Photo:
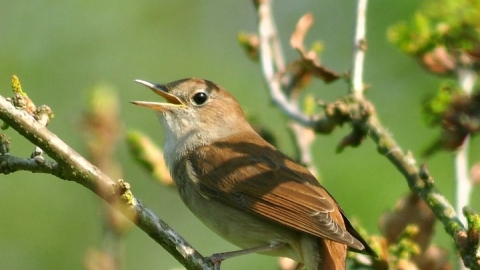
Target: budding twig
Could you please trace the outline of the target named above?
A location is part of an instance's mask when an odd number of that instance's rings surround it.
[[[109,203],[119,201],[111,198],[121,196],[125,206],[123,214],[133,222],[153,239],[161,245],[181,263],[188,269],[214,269],[212,263],[198,252],[176,232],[144,206],[136,199],[128,188],[119,188],[124,186],[114,181],[94,166],[41,124],[32,116],[23,110],[18,110],[8,101],[2,96],[0,96],[0,118],[33,144],[38,146],[57,162],[59,169],[54,175],[62,179],[74,181],[89,189],[103,199]],[[132,195],[123,196],[128,193]]]
[[[470,137],[468,134],[459,148],[455,154],[455,164],[456,196],[456,211],[460,213],[463,207],[467,206],[470,202],[470,198],[472,190],[472,184],[469,175],[469,170],[468,153],[469,147]],[[459,67],[457,72],[458,80],[461,87],[462,91],[468,95],[470,95],[474,86],[477,76],[475,72],[470,65]],[[466,225],[466,219],[462,217],[461,220]]]

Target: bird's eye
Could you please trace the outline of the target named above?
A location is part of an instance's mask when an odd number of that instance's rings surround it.
[[[208,94],[204,92],[198,92],[193,95],[192,100],[195,105],[203,105],[208,99]]]

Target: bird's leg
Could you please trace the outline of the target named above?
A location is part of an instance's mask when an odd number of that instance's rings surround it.
[[[268,245],[249,248],[240,250],[220,253],[216,253],[207,258],[210,260],[214,263],[215,267],[215,269],[220,269],[220,266],[221,262],[227,259],[234,257],[255,253],[265,252],[277,249],[285,245],[285,243],[275,242]]]

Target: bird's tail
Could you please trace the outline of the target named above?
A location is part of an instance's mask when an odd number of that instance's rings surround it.
[[[308,270],[346,270],[346,263],[347,245],[328,240],[310,236],[305,235],[302,239],[302,252],[303,262]]]

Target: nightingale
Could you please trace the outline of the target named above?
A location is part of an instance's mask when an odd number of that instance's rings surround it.
[[[344,270],[347,248],[376,257],[375,253],[353,227],[336,201],[308,170],[275,148],[254,131],[247,121],[239,104],[232,95],[223,88],[208,80],[190,78],[176,81],[166,84],[155,84],[141,80],[135,81],[153,90],[167,102],[131,101],[134,104],[152,109],[157,112],[163,126],[165,142],[164,151],[166,162],[182,200],[193,214],[218,235],[243,249],[239,251],[223,253],[216,257],[218,262],[226,258],[249,253],[257,253],[275,256],[288,257],[304,265],[308,270],[325,269]]]

